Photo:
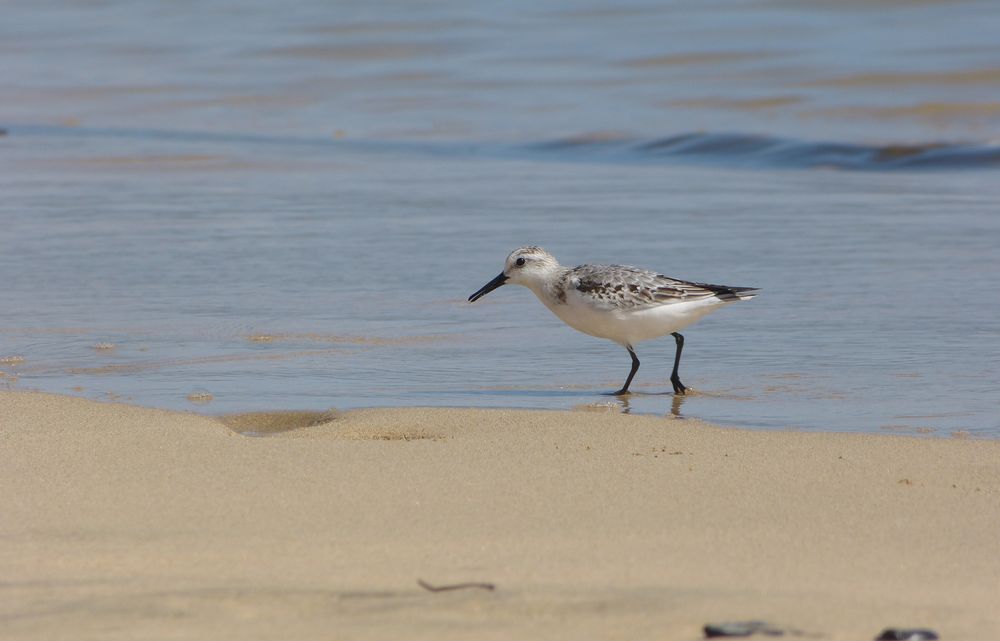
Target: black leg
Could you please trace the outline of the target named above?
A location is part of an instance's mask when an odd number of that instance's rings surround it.
[[[686,388],[680,380],[678,371],[681,355],[684,343],[684,339],[682,335],[676,332],[671,334],[675,337],[676,347],[676,351],[674,364],[672,373],[670,378],[675,394],[684,395]]]
[[[616,395],[623,395],[629,393],[628,389],[639,367],[640,363],[632,347],[629,344],[626,348],[631,356],[632,361],[631,370],[622,388],[612,394]]]

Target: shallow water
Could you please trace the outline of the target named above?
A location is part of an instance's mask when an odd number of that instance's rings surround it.
[[[7,9],[0,44],[14,78],[0,92],[0,208],[4,304],[0,309],[0,384],[207,412],[401,405],[579,408],[682,415],[741,426],[1000,437],[1000,297],[992,294],[1000,266],[1000,149],[995,143],[1000,122],[1000,11],[992,3],[734,3],[724,12],[694,2],[631,6],[512,5],[500,16],[488,4],[380,5],[379,10],[299,3],[293,13],[272,3],[48,3]],[[614,262],[647,266],[679,278],[763,288],[756,299],[728,307],[687,330],[682,377],[695,393],[679,400],[666,393],[673,349],[670,337],[638,346],[642,367],[627,401],[601,395],[620,386],[630,363],[624,349],[565,328],[524,289],[504,287],[471,306],[465,298],[497,273],[511,248],[541,243],[565,263]]]

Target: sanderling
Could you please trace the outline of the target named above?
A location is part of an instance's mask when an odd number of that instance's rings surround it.
[[[725,286],[679,280],[640,268],[617,265],[582,265],[572,268],[562,267],[553,256],[540,247],[529,246],[517,249],[508,256],[501,273],[468,298],[471,303],[507,283],[522,285],[530,289],[554,314],[571,327],[586,334],[611,340],[625,347],[632,358],[631,370],[621,389],[615,395],[627,394],[640,363],[633,347],[638,342],[670,334],[675,338],[676,350],[671,380],[675,394],[685,394],[686,387],[680,381],[678,369],[685,338],[677,332],[703,316],[731,302],[750,299],[758,293],[758,288]]]

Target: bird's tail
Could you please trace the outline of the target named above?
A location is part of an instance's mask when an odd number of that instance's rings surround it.
[[[728,289],[732,296],[736,297],[739,300],[748,300],[754,297],[760,292],[760,288],[748,287],[729,287]]]
[[[761,289],[752,287],[739,287],[716,285],[700,283],[695,284],[713,292],[716,298],[725,301],[749,300],[758,294]]]

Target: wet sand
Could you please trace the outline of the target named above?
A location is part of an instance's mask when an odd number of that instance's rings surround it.
[[[0,541],[0,623],[6,639],[329,638],[374,639],[698,639],[706,622],[760,619],[824,639],[871,639],[886,626],[926,626],[948,639],[1000,639],[1000,614],[995,607],[1000,564],[1000,441],[724,429],[689,420],[593,412],[415,409],[250,414],[223,422],[211,418],[31,392],[0,392]],[[483,582],[493,586],[431,592],[417,581],[436,586]]]

